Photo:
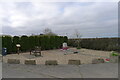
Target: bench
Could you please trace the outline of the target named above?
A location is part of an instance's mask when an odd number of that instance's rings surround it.
[[[30,55],[34,54],[32,55],[36,56],[42,56],[41,53],[41,47],[36,47],[35,49],[31,49],[30,51]]]

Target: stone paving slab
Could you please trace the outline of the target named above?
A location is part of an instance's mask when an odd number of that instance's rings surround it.
[[[28,65],[36,65],[36,60],[32,60],[28,59],[26,61],[25,59],[25,64]]]
[[[32,65],[16,64],[9,64],[3,63],[3,77],[6,78],[117,78],[118,76],[118,64],[116,63],[112,63],[96,64],[90,64],[78,65],[80,66],[76,65],[58,65],[56,66],[52,65],[54,66],[38,65]]]
[[[10,64],[20,64],[20,60],[18,59],[8,59],[7,63],[8,62]]]
[[[102,63],[98,64],[94,64],[82,65],[80,66],[80,70],[84,78],[118,78],[118,63]]]

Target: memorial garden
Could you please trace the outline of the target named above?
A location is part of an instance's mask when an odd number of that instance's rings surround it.
[[[2,55],[1,59],[3,68],[3,74],[2,76],[6,78],[107,78],[111,78],[115,77],[116,78],[118,67],[117,69],[117,65],[119,58],[119,51],[118,38],[88,38],[74,39],[70,39],[66,36],[53,36],[39,35],[25,36],[27,35],[19,36],[13,36],[3,35],[2,37],[1,35],[2,45]],[[101,71],[103,72],[105,73],[101,73]]]
[[[18,64],[23,63],[21,64],[26,64],[25,60],[30,60],[31,62],[31,64],[49,64],[49,59],[50,61],[50,63],[61,64],[79,64],[77,65],[84,64],[97,63],[114,62],[118,62],[118,57],[119,49],[118,42],[118,38],[95,38],[77,39],[68,39],[67,36],[51,36],[39,35],[25,36],[27,35],[19,36],[4,36],[6,35],[2,36],[2,48],[3,62],[14,63],[14,60],[16,60]],[[78,47],[78,43],[80,46],[78,50],[77,46]],[[110,56],[115,56],[113,61],[113,57]],[[80,40],[80,43],[77,41]],[[64,45],[65,42],[65,47]],[[28,63],[30,63],[29,61]],[[5,51],[7,52],[4,52]]]

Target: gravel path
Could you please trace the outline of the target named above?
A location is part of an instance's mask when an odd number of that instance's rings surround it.
[[[58,62],[58,64],[68,64],[68,60],[71,59],[76,59],[81,60],[81,63],[84,64],[88,64],[92,63],[92,60],[96,58],[102,57],[105,58],[109,58],[110,54],[110,51],[102,51],[94,50],[86,49],[82,49],[78,50],[74,48],[71,48],[67,51],[63,51],[59,49],[55,50],[50,50],[42,51],[42,57],[35,57],[34,55],[30,55],[30,54],[29,52],[23,53],[19,54],[21,55],[15,54],[11,54],[4,57],[3,60],[6,64],[8,58],[9,59],[19,59],[21,60],[21,64],[24,64],[24,60],[27,59],[35,59],[37,63],[38,64],[45,64],[45,61],[48,60],[57,60]],[[73,54],[74,51],[78,51],[79,53],[77,54]]]

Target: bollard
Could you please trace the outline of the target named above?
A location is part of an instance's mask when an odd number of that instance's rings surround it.
[[[81,61],[79,60],[70,60],[69,59],[68,64],[73,65],[81,65]]]
[[[8,59],[7,63],[8,62],[10,64],[20,64],[20,60],[18,59]]]
[[[57,60],[47,60],[46,62],[45,60],[45,65],[58,65],[58,64]]]
[[[36,65],[36,60],[25,60],[25,64],[28,65]]]

